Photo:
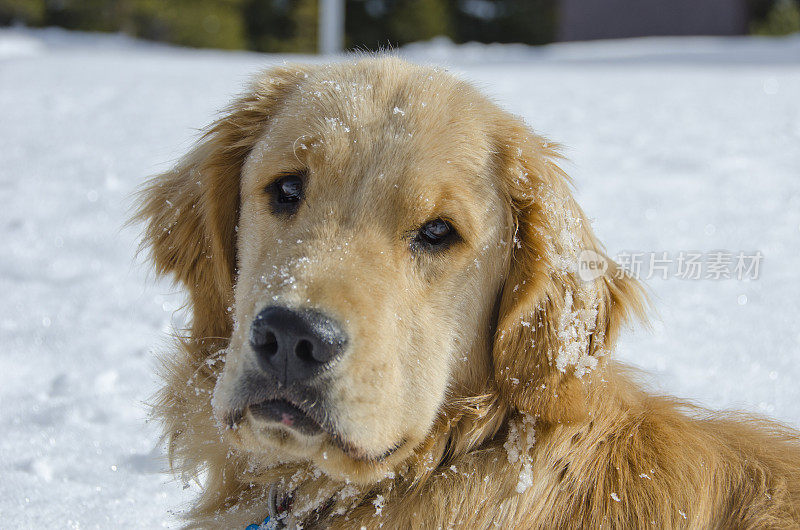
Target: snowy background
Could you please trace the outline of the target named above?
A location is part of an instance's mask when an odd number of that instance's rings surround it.
[[[250,74],[268,65],[306,58],[172,48],[113,36],[73,34],[55,30],[0,29],[0,292],[0,520],[3,528],[148,528],[178,525],[175,514],[193,493],[161,473],[156,425],[146,423],[146,401],[156,386],[153,350],[163,343],[182,299],[167,283],[155,281],[144,263],[134,260],[138,229],[122,229],[131,207],[130,193],[147,176],[165,169],[190,147],[198,132],[243,85]],[[445,41],[409,46],[402,53],[417,61],[441,64],[477,84],[538,131],[566,145],[578,197],[612,255],[622,251],[760,250],[765,256],[757,282],[649,280],[657,315],[652,332],[628,333],[617,356],[650,372],[652,387],[711,406],[762,412],[800,427],[800,36],[784,39],[730,38],[652,39],[557,45],[536,49],[520,46],[452,45]]]

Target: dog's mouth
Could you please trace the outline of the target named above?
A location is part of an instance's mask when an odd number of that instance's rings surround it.
[[[314,408],[306,409],[296,403],[285,398],[269,398],[248,405],[228,415],[228,428],[236,428],[249,415],[253,420],[276,424],[275,428],[287,428],[305,436],[310,437],[323,434],[327,434],[331,442],[349,457],[355,460],[367,463],[375,463],[382,462],[406,444],[404,439],[378,455],[371,454],[349,441],[331,425],[324,421],[324,414],[320,419]]]
[[[340,450],[349,458],[363,463],[374,464],[384,461],[408,443],[405,438],[378,454],[373,450],[365,449],[340,430],[324,396],[324,390],[302,385],[295,385],[282,388],[258,374],[247,372],[239,383],[239,391],[233,401],[220,416],[236,440],[243,441],[235,432],[242,426],[247,426],[249,431],[257,438],[265,436],[274,441],[280,440],[281,445],[288,444],[287,449],[292,445],[291,439],[295,437],[301,446],[313,445],[327,441]]]
[[[318,422],[307,413],[294,404],[284,399],[272,399],[253,404],[248,407],[251,415],[257,419],[279,423],[285,426],[296,430],[305,435],[312,436],[322,433],[323,429]]]

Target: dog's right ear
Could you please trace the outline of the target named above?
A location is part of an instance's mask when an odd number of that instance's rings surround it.
[[[286,66],[272,69],[256,76],[248,90],[225,111],[223,116],[209,127],[197,145],[172,169],[151,179],[138,194],[139,209],[133,220],[146,223],[142,246],[150,249],[156,272],[161,275],[170,275],[188,289],[193,312],[192,337],[229,337],[232,327],[231,315],[227,308],[232,305],[236,268],[236,228],[238,221],[241,167],[283,99],[307,77],[308,67]]]
[[[584,419],[588,413],[587,375],[605,360],[606,353],[612,350],[623,324],[632,318],[645,320],[646,296],[638,281],[626,274],[607,255],[591,229],[590,223],[572,196],[567,175],[556,165],[559,157],[556,147],[528,129],[522,121],[503,114],[496,148],[497,165],[509,201],[513,242],[505,286],[501,294],[493,356],[495,376],[501,395],[511,406],[546,423],[568,423]],[[589,278],[580,278],[579,269],[584,255],[605,266]]]

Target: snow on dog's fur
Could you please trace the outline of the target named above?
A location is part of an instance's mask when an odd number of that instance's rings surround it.
[[[286,521],[306,527],[429,528],[679,527],[788,528],[800,525],[800,449],[798,433],[769,421],[737,414],[711,414],[671,398],[649,395],[637,387],[626,369],[607,359],[623,324],[632,317],[644,318],[644,299],[640,286],[611,262],[603,275],[588,284],[578,279],[575,266],[582,249],[605,256],[558,165],[558,149],[461,81],[441,72],[390,58],[366,58],[357,62],[323,66],[283,66],[261,74],[175,169],[155,178],[142,192],[139,219],[147,223],[145,237],[158,273],[173,275],[188,291],[193,317],[190,330],[164,358],[165,384],[154,409],[162,421],[173,467],[186,479],[199,477],[203,492],[187,517],[192,526],[241,527],[268,516],[268,493],[273,484],[291,505]],[[257,389],[249,378],[257,366],[249,339],[250,325],[265,305],[319,311],[340,323],[349,338],[341,356],[310,385],[320,401],[293,403],[307,412],[319,411],[320,431],[308,435],[286,423],[265,421],[250,413],[242,395],[284,391],[265,375]],[[303,181],[302,201],[289,215],[270,208],[276,179],[295,174]],[[453,227],[446,244],[436,248],[418,243],[421,229],[437,218]]]

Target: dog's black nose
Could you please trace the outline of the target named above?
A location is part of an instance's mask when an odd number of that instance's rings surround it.
[[[253,321],[250,332],[250,343],[261,369],[275,377],[280,383],[285,384],[309,379],[318,373],[341,353],[346,342],[346,335],[339,325],[333,320],[318,312],[310,310],[297,310],[279,306],[271,306],[262,310]]]

